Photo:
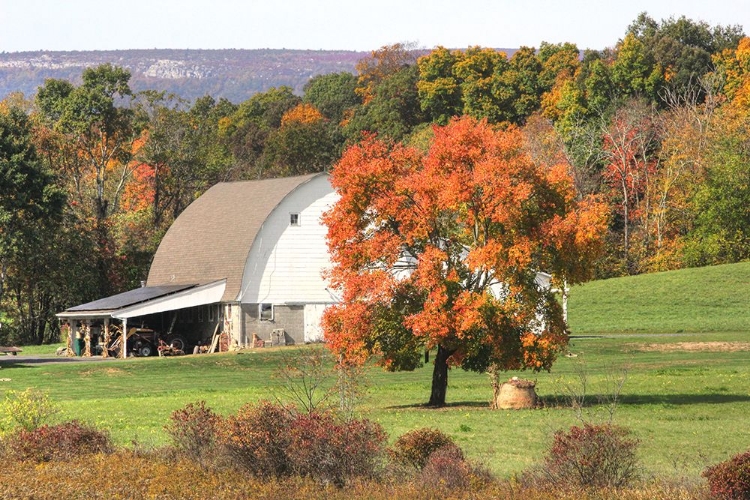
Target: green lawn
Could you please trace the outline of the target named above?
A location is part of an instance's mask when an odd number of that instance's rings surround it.
[[[698,268],[603,280],[572,287],[569,302],[569,322],[573,334],[640,332],[648,333],[701,332],[750,332],[750,261],[744,263]]]
[[[518,473],[541,459],[554,431],[580,422],[581,417],[594,423],[608,420],[609,412],[599,401],[613,394],[613,380],[624,373],[626,377],[614,415],[614,422],[631,428],[641,441],[641,455],[647,472],[698,479],[701,469],[750,447],[750,330],[748,323],[748,280],[736,276],[750,273],[750,265],[742,264],[705,270],[693,270],[620,280],[609,280],[574,288],[571,300],[571,321],[574,334],[568,349],[573,357],[561,357],[549,373],[508,373],[537,380],[537,391],[547,405],[541,410],[493,411],[488,408],[491,391],[487,376],[455,370],[449,374],[448,407],[438,410],[422,408],[430,393],[431,365],[408,373],[388,373],[373,365],[366,370],[368,397],[359,407],[359,414],[382,423],[392,439],[409,430],[422,426],[437,427],[454,437],[471,458],[482,460],[503,477]],[[203,399],[219,413],[231,413],[244,403],[280,395],[280,381],[272,375],[281,361],[294,347],[212,355],[121,360],[85,363],[63,363],[7,366],[0,369],[0,390],[32,387],[44,390],[64,409],[58,418],[84,420],[110,430],[117,443],[154,445],[167,442],[163,429],[171,411],[187,403]],[[579,416],[565,402],[570,392],[581,394],[581,377],[587,379],[587,405]],[[732,294],[692,284],[690,272],[696,280],[708,276],[725,285],[730,276],[735,276]],[[600,297],[600,309],[619,302],[623,306],[606,314],[594,314],[583,298]],[[674,288],[685,289],[703,288],[705,299],[690,301],[690,292],[675,301]],[[707,315],[711,300],[718,304],[713,312],[717,327]],[[608,291],[604,284],[633,293],[618,298],[618,291]],[[669,317],[661,317],[674,306],[683,310]],[[703,333],[689,333],[696,324]],[[665,336],[653,333],[684,332]],[[662,281],[678,285],[657,285]],[[43,348],[54,353],[54,346]]]
[[[642,441],[642,457],[649,472],[697,476],[704,466],[750,447],[750,426],[745,425],[750,411],[750,352],[646,351],[641,347],[648,343],[750,341],[747,333],[663,337],[573,338],[569,349],[578,357],[562,357],[549,374],[519,374],[537,379],[539,394],[548,405],[541,410],[489,411],[490,387],[486,376],[455,370],[450,373],[449,407],[435,411],[419,406],[428,398],[431,373],[429,365],[412,373],[387,373],[374,366],[367,371],[369,395],[359,409],[360,414],[380,422],[393,438],[413,428],[423,426],[436,427],[452,435],[470,456],[486,462],[503,477],[516,473],[539,460],[554,431],[580,422],[574,412],[564,404],[570,389],[580,394],[580,376],[586,374],[590,406],[584,409],[584,418],[596,422],[607,420],[609,414],[598,399],[612,393],[608,386],[614,372],[625,371],[627,376],[614,417],[616,423],[630,427]],[[279,392],[279,381],[272,376],[281,354],[278,350],[259,350],[250,353],[143,359],[75,364],[51,364],[2,368],[5,389],[41,388],[63,407],[61,418],[77,418],[110,430],[118,443],[128,444],[135,440],[149,446],[166,442],[162,429],[171,411],[187,403],[203,399],[218,412],[227,414],[246,402],[272,397]]]

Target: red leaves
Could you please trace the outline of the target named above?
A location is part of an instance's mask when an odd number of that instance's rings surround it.
[[[342,197],[323,218],[329,227],[328,240],[334,266],[328,273],[332,283],[341,290],[343,301],[326,315],[327,338],[333,349],[352,359],[362,360],[383,345],[377,337],[386,333],[374,327],[380,314],[401,316],[401,324],[425,346],[451,345],[454,360],[464,359],[472,342],[502,343],[512,331],[519,350],[499,348],[498,352],[517,352],[515,356],[502,355],[505,367],[527,366],[536,369],[548,369],[560,344],[565,342],[564,324],[551,317],[544,335],[530,333],[538,311],[538,298],[544,294],[533,282],[536,271],[548,271],[573,281],[585,277],[585,260],[595,255],[606,227],[606,206],[591,199],[577,205],[567,165],[549,167],[535,164],[523,150],[524,141],[518,130],[495,131],[483,121],[463,117],[434,130],[434,138],[427,154],[401,145],[391,146],[370,136],[348,150],[332,173],[332,183]],[[419,306],[394,310],[396,297],[407,297],[406,303]],[[499,297],[499,283],[505,283],[508,294]],[[553,307],[546,314],[559,316],[559,310]]]

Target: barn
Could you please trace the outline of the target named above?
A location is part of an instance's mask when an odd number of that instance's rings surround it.
[[[223,332],[226,343],[239,347],[251,346],[255,338],[282,344],[314,342],[322,340],[320,319],[325,308],[336,301],[321,273],[330,263],[325,239],[327,230],[320,217],[338,199],[325,173],[304,176],[217,184],[197,199],[177,218],[164,237],[154,257],[147,280],[141,288],[70,308],[56,315],[69,326],[69,339],[77,353],[96,352],[92,346],[105,344],[114,330],[133,332],[143,345],[156,343],[156,338],[177,338],[188,349],[211,342],[216,333]],[[124,345],[118,351],[123,357],[134,350]]]

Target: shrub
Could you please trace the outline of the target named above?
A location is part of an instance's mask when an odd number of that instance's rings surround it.
[[[470,471],[469,465],[464,459],[463,455],[458,447],[452,446],[446,446],[431,453],[419,476],[422,484],[429,488],[463,489],[468,487],[470,483],[469,475]]]
[[[390,452],[392,459],[401,464],[413,467],[421,471],[424,468],[431,454],[440,449],[449,446],[458,449],[459,454],[461,451],[450,437],[439,430],[428,428],[421,428],[406,433],[399,437],[394,444]]]
[[[220,417],[207,407],[205,401],[191,403],[180,409],[173,411],[170,417],[170,423],[164,429],[170,437],[174,446],[188,458],[196,461],[202,466],[206,465],[206,461],[214,454],[217,427]]]
[[[45,462],[55,460],[66,460],[84,455],[99,453],[108,453],[112,451],[112,445],[108,434],[74,420],[54,426],[43,425],[31,431],[22,429],[4,439],[4,448],[8,457],[16,460],[23,461]]]
[[[545,461],[545,475],[555,484],[565,487],[575,487],[594,488],[613,487],[618,488],[626,485],[636,477],[638,460],[636,456],[637,440],[629,437],[631,431],[611,424],[599,425],[586,424],[582,427],[572,426],[568,432],[559,431],[555,434],[552,446]]]
[[[428,488],[452,491],[478,491],[493,483],[493,477],[489,470],[485,467],[466,460],[461,449],[456,444],[449,444],[438,449],[430,454],[428,459],[418,476],[419,482]]]
[[[730,500],[741,500],[750,499],[750,451],[736,455],[728,460],[709,467],[704,471],[702,475],[707,478],[710,490],[713,495],[719,498]]]
[[[352,478],[374,478],[382,457],[387,436],[380,425],[366,420],[341,421],[335,418],[332,413],[298,413],[291,407],[265,401],[254,405],[249,404],[242,407],[236,415],[220,420],[217,427],[217,442],[220,452],[231,463],[242,468],[253,475],[265,478],[277,478],[294,475],[311,478],[317,481],[341,486]]]
[[[46,393],[30,388],[22,392],[11,390],[7,391],[1,407],[5,417],[6,427],[19,427],[26,431],[32,431],[36,429],[59,411],[58,406],[50,401]]]
[[[289,475],[292,471],[287,452],[290,441],[290,427],[294,419],[294,412],[292,408],[266,401],[262,401],[256,405],[246,404],[235,415],[219,421],[217,437],[222,452],[235,465],[243,468],[254,475],[262,477],[279,477]]]
[[[290,430],[289,460],[293,467],[295,474],[305,477],[311,477],[317,481],[342,486],[351,478],[373,478],[381,461],[387,436],[385,432],[379,424],[366,420],[339,421],[330,413],[311,413],[297,416]]]

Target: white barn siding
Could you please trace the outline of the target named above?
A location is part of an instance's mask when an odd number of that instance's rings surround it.
[[[327,228],[321,222],[321,215],[334,204],[338,197],[331,187],[327,176],[319,176],[302,185],[289,195],[277,206],[266,220],[252,245],[245,267],[239,301],[247,307],[262,303],[278,305],[300,305],[317,304],[322,306],[334,302],[321,275],[322,270],[331,266],[326,243]],[[316,307],[305,312],[308,319],[298,326],[301,331],[304,326],[304,341],[320,340],[321,335],[319,325],[314,325],[313,315],[319,316],[322,307]],[[290,214],[299,214],[299,226],[293,226],[290,222]],[[280,323],[277,328],[285,326]]]

